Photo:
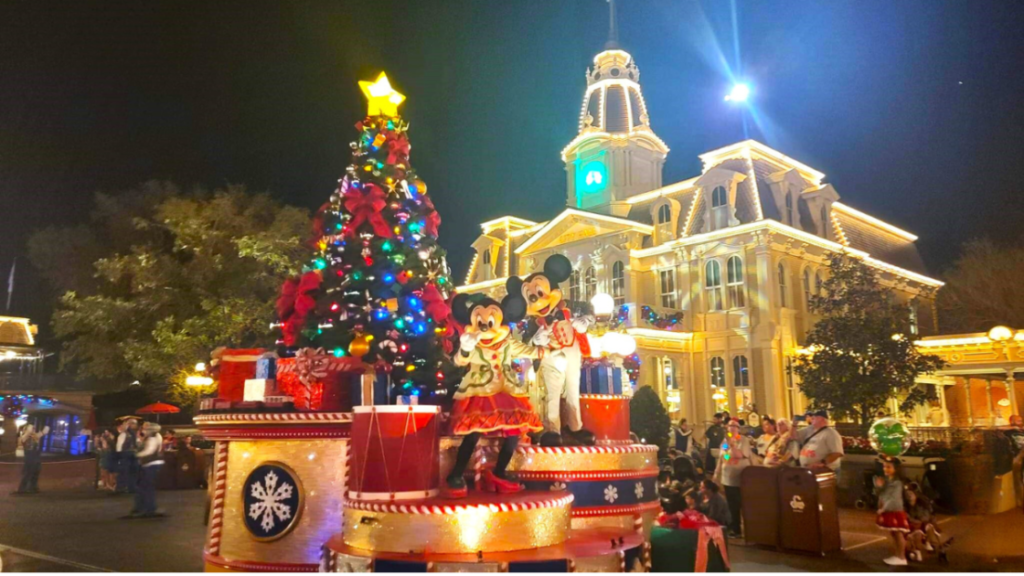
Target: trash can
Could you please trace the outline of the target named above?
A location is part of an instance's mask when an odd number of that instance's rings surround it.
[[[788,550],[820,554],[841,550],[841,543],[839,529],[838,510],[836,504],[836,476],[830,472],[818,474],[807,468],[786,468],[781,470],[778,477],[779,489],[779,546]]]
[[[741,480],[743,531],[745,541],[752,544],[775,547],[779,546],[779,522],[780,518],[779,477],[783,468],[756,466],[750,466],[742,471]]]

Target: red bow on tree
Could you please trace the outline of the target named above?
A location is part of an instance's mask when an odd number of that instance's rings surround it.
[[[450,314],[450,307],[440,292],[434,284],[430,283],[423,288],[421,297],[424,305],[424,310],[433,321],[439,326],[445,324]]]
[[[369,222],[373,229],[375,236],[392,237],[392,232],[381,213],[387,204],[386,196],[381,188],[374,184],[367,184],[362,187],[365,192],[361,192],[358,188],[350,187],[345,193],[344,207],[352,214],[352,219],[348,224],[347,229],[349,234],[353,234],[365,222]]]
[[[316,302],[311,293],[320,288],[321,278],[319,272],[311,271],[306,273],[300,278],[290,278],[282,285],[281,294],[276,302],[276,310],[282,323],[282,333],[285,344],[290,347],[295,344],[300,330],[305,323],[307,316],[316,306]]]
[[[424,232],[436,238],[438,235],[438,228],[442,222],[439,214],[436,210],[430,198],[424,195],[422,201],[426,214],[423,226]]]
[[[387,159],[387,164],[406,164],[410,150],[410,144],[406,136],[403,135],[390,139],[387,144],[389,152]]]

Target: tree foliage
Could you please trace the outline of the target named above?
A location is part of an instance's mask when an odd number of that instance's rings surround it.
[[[266,345],[273,342],[274,301],[282,278],[299,270],[307,253],[301,242],[308,233],[309,219],[307,211],[282,205],[265,194],[253,194],[236,185],[210,192],[184,193],[169,183],[149,182],[139,190],[113,196],[99,194],[88,225],[69,228],[47,228],[30,237],[29,254],[33,263],[62,294],[53,319],[54,331],[65,343],[62,365],[90,378],[123,383],[137,379],[160,393],[171,387],[168,399],[182,401],[195,398],[195,392],[179,389],[185,375],[215,347]]]
[[[988,240],[976,240],[966,244],[961,255],[945,275],[946,284],[938,293],[939,320],[944,333],[984,332],[997,325],[1005,325],[1015,329],[1024,327],[1024,284],[1022,274],[1024,267],[1024,247],[1001,247]]]
[[[822,317],[807,334],[807,353],[798,356],[792,370],[801,379],[800,386],[814,408],[827,408],[839,417],[857,420],[865,430],[879,410],[884,409],[890,397],[901,398],[900,410],[904,412],[935,397],[935,393],[915,382],[920,375],[934,372],[944,366],[940,357],[920,353],[910,337],[910,307],[896,301],[893,294],[880,284],[876,272],[861,261],[842,254],[835,254],[830,261],[830,275],[819,294],[811,298],[810,309]]]
[[[640,386],[630,401],[630,430],[647,443],[659,446],[659,454],[662,458],[667,455],[671,425],[671,420],[665,408],[657,394],[650,386]]]

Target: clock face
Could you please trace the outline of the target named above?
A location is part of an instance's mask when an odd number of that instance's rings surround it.
[[[577,190],[583,194],[594,193],[604,190],[607,184],[607,172],[604,163],[598,160],[587,162],[580,167],[577,177]]]

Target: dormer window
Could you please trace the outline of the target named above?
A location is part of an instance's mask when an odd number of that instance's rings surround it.
[[[491,255],[490,250],[486,250],[484,253],[483,258],[483,262],[486,266],[491,264]]]
[[[822,206],[820,211],[821,225],[821,233],[823,238],[828,238],[828,210],[827,206]]]
[[[656,220],[657,222],[658,242],[664,242],[672,238],[671,221],[671,207],[666,203],[658,208]]]
[[[785,199],[786,216],[787,222],[790,226],[794,226],[794,206],[793,197],[791,192],[787,192]]]
[[[725,228],[728,224],[728,194],[725,186],[718,186],[713,189],[711,197],[711,229],[714,230]]]

